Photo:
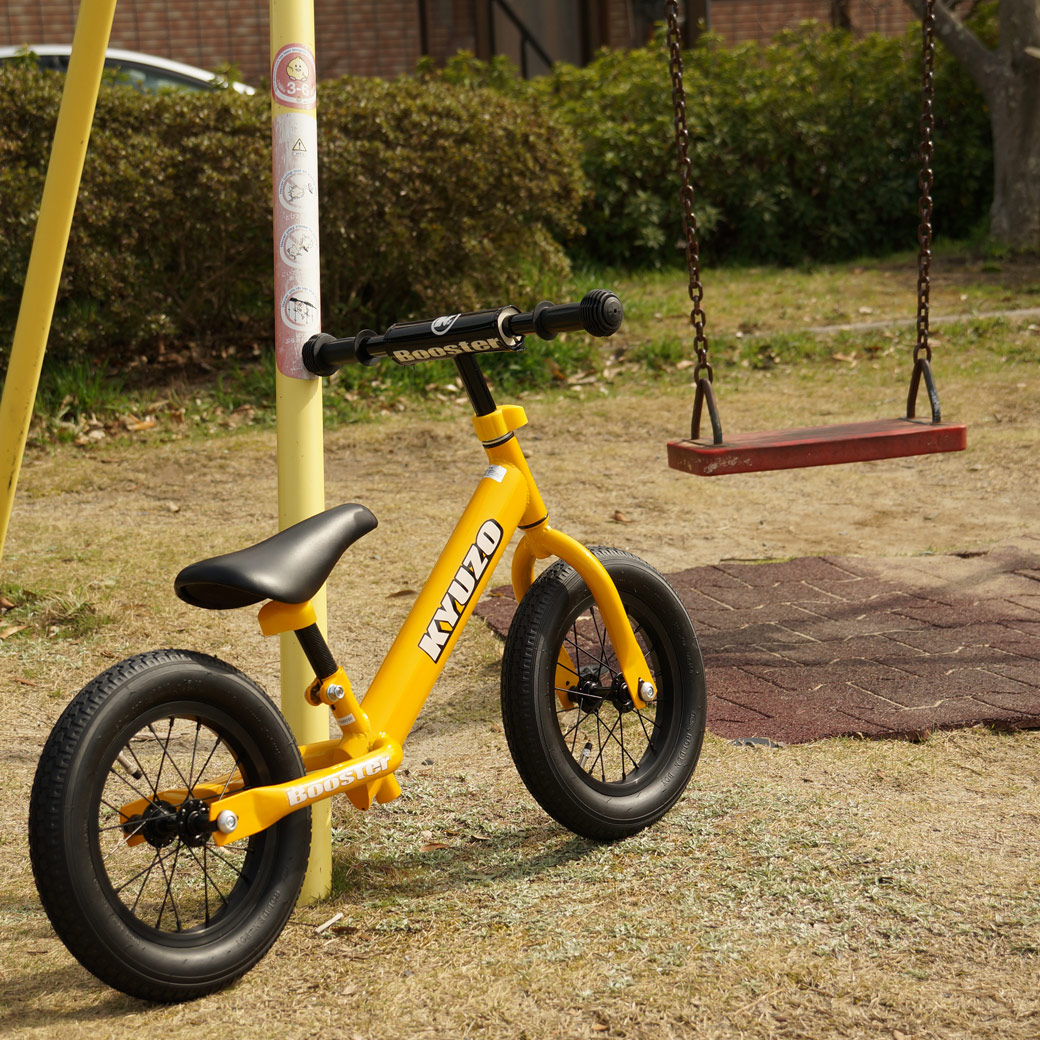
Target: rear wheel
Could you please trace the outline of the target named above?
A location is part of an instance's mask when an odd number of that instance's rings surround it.
[[[70,703],[53,730],[41,756],[30,802],[29,838],[33,869],[41,900],[58,935],[81,964],[106,983],[130,995],[154,1001],[177,1001],[201,996],[232,982],[260,960],[278,937],[296,902],[309,857],[310,811],[297,811],[255,836],[218,847],[209,820],[209,804],[227,792],[298,778],[304,769],[289,727],[268,697],[245,675],[217,659],[186,651],[157,651],[125,660],[95,679]]]
[[[502,711],[509,748],[524,783],[541,806],[562,825],[590,839],[613,840],[639,831],[662,817],[680,796],[696,766],[705,730],[705,691],[702,660],[692,624],[680,600],[664,578],[643,561],[618,549],[591,549],[615,582],[637,639],[652,670],[658,696],[653,703],[636,710],[627,691],[606,626],[589,589],[576,571],[561,561],[546,570],[522,599],[507,637],[502,670]]]

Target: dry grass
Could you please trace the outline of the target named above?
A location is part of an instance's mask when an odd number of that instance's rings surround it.
[[[185,562],[269,534],[274,524],[273,433],[246,431],[209,440],[55,449],[28,457],[4,560],[4,587],[28,627],[0,641],[0,928],[0,1036],[196,1036],[219,1028],[272,1037],[593,1037],[1034,1038],[1040,1035],[1040,849],[1040,733],[941,732],[918,744],[834,741],[773,751],[738,748],[710,737],[689,793],[658,827],[618,846],[596,846],[563,833],[530,801],[511,767],[497,714],[498,642],[476,622],[468,631],[407,745],[402,799],[362,816],[335,802],[334,891],[327,901],[298,909],[272,954],[232,989],[188,1006],[154,1009],[108,990],[79,968],[56,940],[37,903],[28,865],[24,820],[38,750],[69,694],[118,657],[159,645],[187,645],[226,657],[275,689],[278,649],[259,637],[252,615],[193,612],[172,597],[170,578]],[[1040,424],[1035,351],[987,365],[962,350],[957,372],[942,383],[947,411],[971,423],[970,450],[962,456],[702,482],[665,470],[662,440],[681,431],[687,404],[683,390],[584,391],[527,402],[532,425],[523,437],[558,526],[591,543],[622,544],[668,571],[718,560],[822,552],[891,555],[976,548],[1039,530],[1034,453]],[[466,491],[483,467],[463,424],[404,416],[328,435],[328,500],[363,500],[381,518],[381,527],[350,550],[330,589],[331,635],[364,690]],[[780,400],[823,413],[894,399],[889,372],[864,365],[848,380],[832,371],[748,372],[730,404],[743,425],[772,418]],[[42,623],[22,589],[54,607]],[[315,928],[339,911],[345,916],[322,935]]]
[[[270,1036],[305,1037],[327,1027],[333,1036],[642,1037],[1035,1037],[1040,1029],[1036,979],[1040,916],[1035,881],[1040,864],[1036,843],[1027,839],[1040,814],[1040,740],[1036,734],[1001,736],[975,731],[935,736],[921,745],[835,742],[763,753],[709,740],[693,791],[660,826],[619,846],[593,846],[550,825],[528,801],[511,772],[485,695],[467,725],[423,742],[433,766],[412,768],[399,803],[366,816],[336,817],[336,890],[330,901],[299,909],[272,955],[233,989],[188,1007],[152,1009],[108,991],[71,964],[19,880],[5,881],[2,920],[8,943],[2,1029],[12,1032],[114,1035],[139,1027],[173,1036],[199,1035],[209,1021]],[[314,930],[336,910],[346,916],[321,936]]]

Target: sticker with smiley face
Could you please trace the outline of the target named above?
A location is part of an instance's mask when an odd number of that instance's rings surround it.
[[[313,53],[303,45],[291,44],[280,49],[275,57],[272,68],[272,92],[275,100],[284,105],[296,108],[313,108],[316,103],[316,71]]]

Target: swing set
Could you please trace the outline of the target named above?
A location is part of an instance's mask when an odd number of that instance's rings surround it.
[[[905,416],[821,426],[724,435],[714,390],[702,302],[697,221],[694,213],[677,0],[666,2],[672,90],[681,188],[682,215],[692,308],[690,317],[697,360],[693,376],[695,391],[689,438],[670,441],[667,446],[669,467],[701,477],[838,464],[965,450],[966,425],[942,421],[938,395],[931,370],[932,351],[929,342],[929,297],[932,227],[934,59],[935,0],[926,0],[922,34],[922,105],[920,128],[918,263],[916,341]],[[922,379],[926,387],[931,419],[918,418],[915,409]],[[701,438],[701,419],[706,406],[712,432],[711,439]]]

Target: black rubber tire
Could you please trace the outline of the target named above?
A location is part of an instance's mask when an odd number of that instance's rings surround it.
[[[214,991],[238,978],[262,958],[280,934],[297,900],[310,853],[310,811],[296,811],[258,835],[219,847],[197,825],[209,812],[197,811],[189,827],[185,797],[158,801],[155,794],[180,788],[190,793],[200,781],[230,776],[237,764],[247,787],[299,778],[304,770],[293,736],[274,703],[244,674],[211,656],[180,650],[160,650],[129,658],[94,679],[72,700],[51,732],[38,765],[30,802],[29,839],[32,866],[41,901],[59,937],[81,964],[105,983],[129,995],[156,1002],[186,1001]],[[152,803],[131,829],[147,839],[131,847],[118,809],[146,795]]]
[[[674,590],[650,565],[627,552],[600,547],[591,550],[612,576],[659,689],[656,701],[642,710],[619,710],[625,703],[616,656],[591,593],[579,575],[561,560],[545,571],[522,599],[507,636],[503,659],[501,691],[504,728],[512,757],[528,790],[548,814],[576,834],[595,840],[617,840],[645,828],[663,816],[683,792],[699,759],[705,724],[705,688],[702,658],[692,623]],[[561,646],[565,646],[583,684],[569,695],[575,706],[564,710],[556,694],[556,672]]]

